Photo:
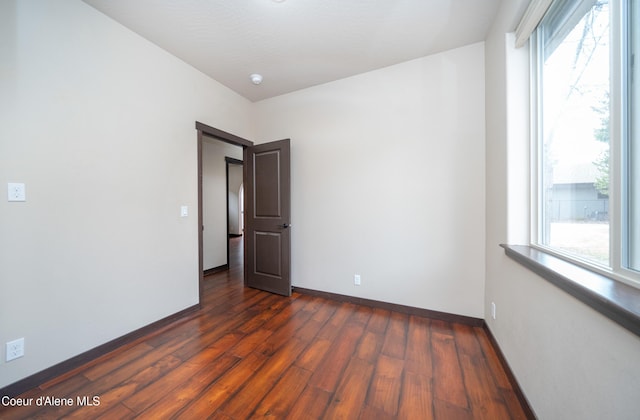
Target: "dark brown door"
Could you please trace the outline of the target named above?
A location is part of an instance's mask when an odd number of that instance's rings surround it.
[[[290,141],[287,139],[249,147],[245,149],[245,228],[245,282],[247,286],[287,296],[291,296],[290,265]]]

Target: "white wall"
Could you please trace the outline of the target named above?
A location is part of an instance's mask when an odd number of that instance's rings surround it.
[[[0,387],[11,383],[197,303],[198,296],[196,120],[251,139],[251,103],[158,48],[78,0],[2,0],[0,8],[0,187],[4,190],[7,182],[26,182],[27,201],[19,204],[0,200],[0,366]],[[5,364],[4,342],[24,336],[26,357]],[[180,205],[189,205],[190,216],[179,218]]]
[[[487,127],[486,202],[486,269],[485,318],[534,410],[540,419],[637,419],[640,408],[638,393],[640,387],[640,339],[505,256],[498,243],[528,244],[529,207],[528,78],[528,53],[526,49],[514,50],[514,36],[505,34],[514,29],[526,5],[526,1],[502,2],[501,10],[486,41],[486,123]],[[497,304],[497,320],[490,319],[490,302]]]
[[[484,53],[482,42],[256,103],[257,138],[272,140],[291,137],[292,154],[292,283],[296,286],[476,317],[483,317],[484,263]],[[362,275],[362,286],[353,286],[353,275]]]
[[[229,144],[218,140],[204,138],[203,143],[203,223],[204,227],[203,236],[203,266],[205,270],[218,267],[227,264],[227,244],[228,240],[227,229],[227,193],[226,164],[225,157],[230,157],[241,160],[243,153],[242,147]]]
[[[243,234],[241,219],[242,218],[240,201],[242,198],[240,193],[240,189],[243,182],[243,166],[234,164],[229,166],[229,188],[228,192],[229,198],[229,233],[239,235]]]

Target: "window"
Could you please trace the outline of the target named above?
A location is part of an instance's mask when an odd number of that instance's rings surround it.
[[[639,26],[630,22],[640,22],[640,2],[632,0],[554,0],[531,38],[533,89],[533,137],[535,153],[534,174],[534,211],[532,235],[533,245],[622,280],[640,284],[640,100],[638,65],[633,65],[640,46]]]

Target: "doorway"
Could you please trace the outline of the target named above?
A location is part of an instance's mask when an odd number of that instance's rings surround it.
[[[224,219],[217,222],[209,219],[206,223],[210,226],[205,226],[205,196],[203,187],[205,174],[205,155],[208,144],[229,145],[239,147],[243,155],[246,148],[253,145],[253,142],[204,124],[196,122],[197,138],[197,163],[198,185],[198,226],[200,227],[198,231],[198,244],[199,302],[202,301],[204,289],[204,276],[205,270],[213,268],[214,264],[223,265],[228,264],[229,248],[228,221],[228,202],[223,198],[219,200],[222,203],[226,203],[224,210]],[[222,237],[226,245],[222,245],[227,251],[224,259],[226,263],[220,263],[221,259],[207,260],[206,265],[211,267],[205,267],[205,231],[209,230],[213,230],[214,227],[223,231]],[[225,163],[223,159],[222,163],[224,172]],[[226,191],[226,180],[224,180],[225,188]],[[216,235],[217,239],[222,235]]]
[[[241,162],[243,151],[241,147],[229,144],[216,139],[205,136],[202,147],[203,171],[202,175],[203,191],[203,234],[204,276],[229,269],[228,237],[232,231],[238,232],[238,195],[239,185],[243,179]],[[231,168],[229,162],[233,162]]]
[[[243,185],[246,201],[244,217],[244,250],[243,279],[246,286],[289,296],[291,295],[290,258],[290,140],[286,139],[264,143],[254,147],[252,142],[221,130],[196,122],[197,136],[198,214],[199,305],[204,297],[204,250],[203,243],[206,227],[203,222],[203,151],[206,139],[219,140],[224,143],[242,147],[243,167]],[[226,237],[228,256],[228,233]],[[224,213],[228,212],[228,203]]]

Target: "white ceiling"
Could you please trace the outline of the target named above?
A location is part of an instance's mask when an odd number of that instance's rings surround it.
[[[255,101],[335,80],[484,40],[500,0],[288,0],[281,2],[270,0],[82,0],[120,23],[250,100]],[[264,76],[264,82],[258,86],[252,84],[249,77],[254,72]]]

